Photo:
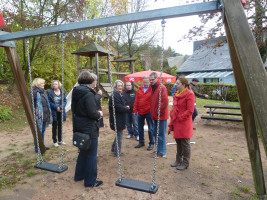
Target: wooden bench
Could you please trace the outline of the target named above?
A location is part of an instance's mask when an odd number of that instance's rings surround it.
[[[219,120],[226,121],[241,122],[243,121],[242,118],[225,117],[218,116],[214,116],[215,114],[222,115],[238,116],[242,116],[243,115],[239,112],[233,112],[217,111],[217,109],[238,110],[240,110],[240,106],[221,105],[219,105],[207,104],[203,106],[208,109],[210,110],[206,112],[210,115],[202,115],[201,118],[207,120],[207,124],[210,120]]]

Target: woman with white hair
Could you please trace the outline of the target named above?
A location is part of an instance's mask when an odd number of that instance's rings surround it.
[[[114,156],[118,156],[117,152],[119,152],[120,156],[122,156],[125,154],[121,153],[122,138],[123,134],[123,129],[125,129],[126,125],[126,113],[129,112],[130,108],[130,107],[125,105],[126,103],[123,97],[122,96],[122,90],[124,86],[124,83],[120,80],[116,80],[114,84],[114,91],[110,97],[109,100],[109,107],[110,121],[110,125],[111,129],[115,131],[115,127],[113,111],[113,108],[112,95],[114,98],[115,114],[116,118],[116,127],[117,131],[118,145],[119,149],[117,151],[116,138],[114,140],[111,150],[114,154]]]
[[[57,144],[65,144],[62,140],[62,113],[63,115],[63,121],[66,121],[66,114],[65,110],[66,102],[66,96],[65,91],[63,91],[59,88],[61,88],[61,84],[60,81],[57,80],[53,80],[52,83],[52,90],[51,88],[48,92],[48,99],[51,107],[53,120],[52,127],[52,137],[55,148],[56,147],[60,146]],[[62,92],[63,94],[63,106],[62,103]]]
[[[45,85],[45,80],[41,78],[35,78],[32,83],[33,91],[32,89],[33,94],[34,106],[36,119],[40,132],[41,132],[43,141],[44,141],[44,133],[46,129],[47,124],[51,122],[49,121],[52,119],[51,115],[51,111],[50,104],[48,100],[47,96],[45,93],[44,87]],[[39,152],[38,151],[36,144],[34,142],[35,148],[35,152]],[[47,146],[46,149],[49,149]]]

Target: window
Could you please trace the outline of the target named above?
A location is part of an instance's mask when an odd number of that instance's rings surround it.
[[[204,83],[219,83],[219,78],[204,78]]]

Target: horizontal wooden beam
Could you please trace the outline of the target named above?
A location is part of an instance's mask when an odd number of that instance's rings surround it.
[[[46,35],[59,33],[63,33],[74,31],[79,31],[89,29],[105,27],[127,24],[132,23],[149,21],[172,18],[203,14],[206,13],[213,13],[219,11],[219,1],[209,1],[211,2],[206,2],[179,6],[159,9],[146,11],[127,14],[97,19],[88,20],[84,21],[65,24],[54,26],[46,27],[30,30],[21,31],[3,35],[0,35],[0,42],[21,39]]]

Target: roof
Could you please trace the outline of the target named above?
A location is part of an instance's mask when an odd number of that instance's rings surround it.
[[[108,55],[108,51],[103,47],[94,42],[90,43],[71,53],[73,54],[82,55],[80,56],[94,57],[96,52],[97,54],[98,52],[99,56],[106,56]],[[110,54],[112,55],[111,52]]]
[[[228,46],[225,42],[222,46],[214,48],[209,46],[204,46],[201,48],[196,50],[191,57],[190,57],[182,64],[178,70],[178,73],[188,72],[187,73],[193,72],[214,71],[227,71],[232,70],[232,66],[229,51]]]
[[[116,59],[111,62],[129,62],[137,60],[134,58],[128,57],[126,58]]]
[[[175,66],[177,67],[177,69],[184,63],[187,58],[187,56],[177,56],[173,57],[169,57],[167,60],[168,60],[168,64],[171,68]]]
[[[220,71],[218,72],[204,72],[192,73],[186,76],[186,78],[190,78],[188,79],[195,78],[221,78],[226,77],[234,73],[232,72],[234,71],[222,71],[224,72]]]

